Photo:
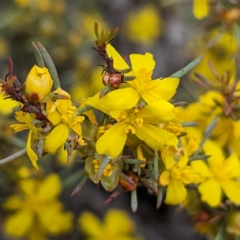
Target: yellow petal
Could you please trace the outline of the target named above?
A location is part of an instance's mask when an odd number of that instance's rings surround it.
[[[50,174],[41,184],[38,189],[37,194],[38,197],[42,199],[50,199],[55,198],[60,194],[61,190],[61,183],[58,175],[56,174]]]
[[[132,68],[133,71],[135,76],[139,75],[138,74],[140,69],[143,68],[147,70],[145,71],[153,71],[155,66],[155,61],[153,59],[153,55],[149,53],[144,54],[146,55],[138,54],[131,54],[130,57]]]
[[[112,209],[110,210],[109,210],[105,216],[104,220],[104,224],[107,231],[113,233],[116,237],[120,235],[123,235],[124,233],[129,234],[132,232],[133,232],[134,227],[135,227],[129,216],[124,211]]]
[[[197,161],[192,161],[191,163],[191,167],[196,171],[203,177],[211,177],[212,175],[209,169],[209,168],[205,162],[201,160],[195,160]]]
[[[68,137],[69,129],[67,125],[63,123],[58,125],[50,132],[50,133],[44,141],[44,152],[49,152],[47,153],[55,154],[58,149],[64,144]]]
[[[160,128],[151,124],[147,124],[146,122],[141,128],[135,125],[136,131],[136,136],[143,141],[150,147],[155,150],[162,150],[165,145],[174,146],[175,146],[178,144],[178,140],[176,136],[175,135]]]
[[[193,5],[193,10],[194,16],[198,19],[202,19],[208,16],[209,12],[209,9],[208,0],[194,0]]]
[[[229,179],[230,180],[221,181],[220,183],[224,191],[224,192],[229,199],[230,200],[234,203],[236,204],[240,204],[240,182],[239,182]]]
[[[38,158],[37,154],[33,151],[33,150],[31,146],[32,144],[32,130],[30,130],[28,136],[27,143],[26,148],[27,146],[27,154],[29,157],[33,165],[37,170],[38,168],[37,164]]]
[[[165,171],[160,175],[159,179],[159,183],[161,186],[165,186],[169,184],[170,178],[170,171]]]
[[[20,198],[20,197],[16,195],[12,195],[14,196],[11,196],[8,198],[7,199],[4,203],[3,206],[5,209],[12,210],[16,210],[20,208],[23,204],[23,202]]]
[[[125,142],[126,142],[127,134],[125,130],[127,126],[127,123],[123,122],[119,122],[110,127],[98,140],[96,144],[96,149],[99,154],[104,154],[109,156],[113,158],[118,156],[121,152],[123,149]]]
[[[167,122],[175,120],[176,118],[175,114],[173,112],[174,106],[168,102],[164,100],[160,100],[153,102],[141,109],[137,115],[137,117],[142,118],[143,118],[144,122],[149,123],[154,123],[158,124],[163,122]]]
[[[70,106],[71,108],[72,104],[72,103],[70,99],[61,99],[56,101],[57,103],[57,109],[60,113],[61,114],[66,114]]]
[[[97,217],[91,213],[89,212],[83,212],[80,216],[78,220],[79,225],[81,230],[86,234],[89,236],[94,237],[97,239],[101,239],[103,227],[101,223]]]
[[[229,157],[222,162],[222,169],[221,173],[223,177],[227,178],[238,177],[240,176],[240,163],[238,158],[236,154],[234,153],[232,153]]]
[[[69,99],[72,97],[68,94],[70,93],[68,93],[62,89],[61,88],[57,88],[54,92],[56,94],[61,95],[68,99]]]
[[[220,203],[222,194],[221,187],[218,181],[217,182],[214,178],[210,178],[206,180],[199,185],[198,189],[201,194],[201,200],[207,202],[211,207],[215,207]]]
[[[187,195],[187,192],[182,182],[179,180],[172,178],[174,179],[171,179],[167,188],[167,190],[165,202],[168,204],[178,204],[182,203],[185,199]]]
[[[40,220],[41,224],[47,231],[48,232],[55,235],[58,234],[63,233],[67,231],[71,230],[72,224],[73,216],[71,213],[65,212],[62,211],[62,205],[57,203],[53,203],[53,204],[46,207],[47,208],[42,208],[38,215]]]
[[[4,224],[4,228],[7,234],[14,236],[19,237],[25,236],[31,228],[31,227],[33,223],[33,216],[31,211],[25,210],[21,210],[23,211],[18,211],[17,213],[13,214],[9,217],[6,220]]]
[[[153,80],[148,83],[146,87],[146,91],[142,94],[142,96],[146,102],[150,103],[157,100],[164,100],[168,101],[169,100],[175,95],[177,87],[178,87],[179,83],[179,79],[177,78],[166,78],[162,79],[159,79]]]
[[[240,134],[240,120],[236,121],[232,121],[233,125],[233,133],[235,138],[239,138]]]
[[[123,88],[125,89],[121,89],[115,90],[109,93],[100,99],[99,98],[99,93],[98,93],[93,97],[91,97],[86,100],[86,104],[90,105],[99,110],[109,115],[111,114],[111,112],[117,111],[119,114],[123,110],[127,110],[135,106],[139,100],[139,96],[137,92],[132,88]],[[113,116],[117,119],[118,116]]]
[[[12,109],[15,107],[20,106],[20,103],[14,100],[10,99],[7,99],[3,98],[5,97],[3,92],[2,91],[2,87],[0,87],[0,113],[4,115],[7,115],[12,113],[13,111]]]
[[[107,50],[108,55],[114,59],[114,68],[119,69],[117,70],[122,70],[130,68],[126,62],[120,55],[116,50],[111,44],[107,44],[106,50]],[[126,73],[128,74],[123,74],[127,76],[130,75],[134,75],[131,73]]]

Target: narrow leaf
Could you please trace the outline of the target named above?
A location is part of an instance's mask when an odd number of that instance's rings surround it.
[[[133,212],[136,212],[138,205],[137,195],[137,191],[135,190],[134,189],[131,193],[131,208]]]
[[[60,84],[60,83],[57,71],[52,59],[47,51],[43,45],[39,42],[38,43],[38,47],[41,53],[43,58],[50,73],[53,81],[53,89],[56,90],[56,89],[61,87]]]
[[[123,179],[125,181],[132,186],[135,186],[136,185],[131,179],[126,176],[128,175],[126,175],[122,172],[121,171],[119,177]]]
[[[155,182],[158,182],[159,173],[158,170],[158,163],[157,150],[154,155],[153,161],[154,173],[154,178]]]
[[[161,186],[158,186],[158,192],[157,199],[156,208],[159,209],[163,201],[162,202],[163,198],[163,191]]]
[[[99,167],[96,177],[97,181],[99,181],[105,168],[110,161],[112,159],[108,156],[106,156],[102,161]]]
[[[182,125],[182,127],[186,127],[197,126],[199,125],[198,122],[183,122]]]
[[[143,160],[133,159],[122,159],[123,163],[134,164],[143,164],[147,162]]]
[[[83,113],[92,109],[94,109],[92,106],[88,105],[87,105],[82,108],[77,110],[75,114],[79,115]]]
[[[200,142],[198,150],[196,151],[194,155],[198,155],[198,154],[202,149],[203,146],[207,139],[208,139],[215,128],[218,122],[219,117],[217,115],[207,127],[204,133],[204,135],[201,142]]]
[[[193,155],[195,156],[191,156],[187,159],[190,161],[199,160],[204,160],[208,159],[211,155]]]
[[[94,32],[97,39],[99,39],[98,25],[97,21],[96,23],[95,21],[94,28]]]
[[[87,180],[88,179],[87,176],[84,176],[74,190],[71,194],[70,196],[73,196],[80,191],[83,186]]]
[[[198,57],[190,63],[185,67],[171,75],[170,77],[173,78],[180,78],[186,74],[199,64],[202,60],[204,56],[204,54]]]
[[[44,65],[44,61],[40,51],[36,44],[33,42],[32,43],[34,53],[37,63],[38,67],[42,68],[46,65]]]

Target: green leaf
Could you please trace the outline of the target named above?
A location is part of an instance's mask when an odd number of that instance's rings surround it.
[[[105,168],[110,161],[112,159],[108,156],[106,156],[102,161],[100,165],[96,176],[96,180],[99,181]]]
[[[87,180],[88,179],[87,176],[83,176],[83,177],[79,183],[71,194],[70,196],[73,196],[74,195],[81,190],[81,189]]]
[[[143,164],[147,162],[143,160],[133,159],[120,159],[124,162],[122,163],[135,164]]]
[[[94,28],[94,32],[97,39],[99,39],[98,25],[97,21],[96,23],[95,21]]]
[[[157,199],[156,208],[159,209],[163,201],[162,202],[163,198],[163,190],[161,186],[158,186],[158,192]]]
[[[134,189],[131,193],[131,208],[133,212],[136,212],[138,205],[137,195],[137,191],[135,190]]]
[[[171,75],[170,77],[173,78],[180,78],[186,74],[198,65],[202,60],[204,56],[204,54],[200,56],[194,60],[185,67]]]
[[[182,127],[189,127],[193,126],[197,126],[200,124],[197,122],[184,122],[180,125],[182,125]]]
[[[36,44],[33,42],[32,43],[33,49],[37,63],[38,67],[42,68],[46,65],[44,65],[44,61],[40,51]]]
[[[130,178],[129,179],[127,175],[126,175],[122,172],[120,172],[120,176],[119,174],[120,178],[121,178],[125,181],[132,186],[135,186],[135,184]]]
[[[212,121],[207,127],[205,131],[202,139],[199,145],[199,147],[197,151],[196,151],[194,155],[196,156],[202,149],[203,146],[207,139],[208,139],[215,128],[218,122],[219,116],[216,116]]]
[[[57,71],[52,59],[47,51],[43,45],[39,42],[38,43],[38,47],[44,60],[49,71],[53,81],[53,89],[56,90],[56,89],[61,87]]]
[[[158,163],[157,150],[154,155],[153,160],[154,174],[154,178],[155,182],[158,182],[159,173],[158,170]]]
[[[193,155],[195,156],[191,156],[187,159],[190,161],[199,160],[204,160],[208,159],[211,155]]]
[[[75,114],[75,115],[79,115],[87,111],[94,109],[92,106],[88,105],[87,105],[82,108],[77,110]]]

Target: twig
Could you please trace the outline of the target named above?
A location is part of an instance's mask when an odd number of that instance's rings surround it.
[[[0,165],[6,164],[7,163],[21,156],[26,153],[26,148],[23,148],[23,149],[5,158],[1,160],[0,161]]]

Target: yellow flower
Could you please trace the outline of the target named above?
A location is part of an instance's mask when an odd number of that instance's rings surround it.
[[[155,10],[157,9],[153,6],[154,5],[148,4],[138,10],[134,11],[133,11],[129,14],[124,22],[125,22],[125,26],[124,27],[126,36],[132,41],[135,42],[139,42],[145,44],[150,44],[156,41],[156,40],[159,36],[161,34],[162,26],[160,12]]]
[[[140,140],[144,141],[147,145],[153,149],[157,150],[161,150],[165,145],[176,146],[178,142],[177,137],[173,134],[164,130],[158,126],[158,124],[171,121],[176,120],[176,118],[173,112],[174,106],[168,102],[164,100],[158,100],[140,109],[136,109],[132,108],[127,111],[122,111],[119,117],[118,114],[117,120],[118,122],[109,128],[98,140],[96,144],[96,149],[99,154],[105,154],[113,158],[118,156],[122,151],[126,141],[128,133],[135,134]],[[124,98],[119,99],[115,98],[114,94],[121,90],[117,90],[107,95],[110,102],[105,101],[105,105],[100,105],[98,99],[92,99],[91,104],[94,107],[110,115],[111,108],[119,105],[120,106],[125,107],[125,102]],[[111,99],[115,99],[115,102],[111,100]],[[126,101],[126,106],[128,103]]]
[[[69,212],[64,212],[62,204],[57,199],[61,191],[60,178],[55,174],[50,174],[44,181],[40,182],[36,180],[31,179],[27,179],[20,182],[20,193],[22,194],[10,196],[3,205],[6,210],[14,211],[6,220],[4,224],[4,228],[7,234],[17,237],[21,237],[26,236],[32,231],[32,227],[37,226],[45,229],[46,233],[55,235],[61,233],[71,230],[72,226],[72,221],[73,215]]]
[[[176,92],[179,82],[179,78],[170,78],[158,79],[152,80],[151,77],[155,66],[155,62],[153,59],[153,55],[149,53],[144,54],[146,55],[136,54],[131,54],[130,56],[132,72],[127,75],[134,75],[136,79],[132,81],[128,81],[128,84],[132,86],[147,103],[150,103],[159,100],[167,100],[171,99]],[[114,67],[117,69],[125,69],[129,67],[120,56],[118,52],[108,43],[107,50],[108,54],[114,59]]]
[[[118,210],[112,209],[107,212],[104,219],[102,223],[95,215],[94,215],[90,212],[83,212],[80,216],[78,220],[81,230],[89,237],[86,239],[103,240],[107,239],[122,240],[133,240],[138,238],[131,236],[134,232],[135,228],[135,224],[134,223],[125,212]]]
[[[4,115],[6,115],[11,114],[13,110],[11,110],[15,107],[19,106],[19,103],[16,101],[9,98],[5,99],[6,95],[5,97],[3,90],[2,92],[2,88],[0,85],[0,113]]]
[[[165,202],[168,204],[179,204],[183,202],[187,196],[187,192],[184,185],[192,183],[197,183],[203,180],[197,171],[187,165],[188,161],[188,156],[192,154],[197,148],[196,142],[192,139],[191,139],[185,149],[183,157],[182,154],[175,165],[174,156],[174,152],[167,150],[169,149],[164,149],[161,154],[162,155],[162,159],[167,169],[167,170],[162,173],[159,178],[159,184],[163,186],[167,186],[167,190]]]
[[[209,5],[208,0],[193,0],[193,10],[194,16],[198,19],[202,19],[208,16],[209,12]]]
[[[35,120],[36,115],[32,113],[32,114],[20,111],[17,112],[15,112],[15,119],[22,123],[20,124],[12,124],[10,127],[14,129],[15,132],[19,132],[28,129],[30,130],[28,134],[27,143],[27,147],[26,145],[27,151],[27,153],[34,167],[38,169],[37,163],[38,157],[37,155],[32,148],[32,144],[35,139],[40,139],[41,135],[41,134],[33,123],[34,118]]]
[[[216,207],[221,202],[222,196],[222,190],[228,198],[234,203],[239,204],[240,202],[240,182],[235,179],[240,177],[240,165],[239,160],[233,152],[226,160],[224,157],[218,145],[212,142],[208,141],[205,145],[204,149],[206,154],[210,154],[211,156],[207,161],[208,164],[200,160],[191,162],[192,168],[199,172],[206,180],[199,185],[198,189],[201,194],[201,199],[206,202],[212,207]]]
[[[234,57],[236,54],[238,47],[238,42],[233,33],[229,32],[223,32],[219,29],[214,29],[209,32],[205,33],[205,36],[200,35],[196,36],[196,39],[192,39],[191,43],[193,50],[197,56],[205,52],[204,58],[202,60],[191,72],[191,77],[196,80],[195,72],[199,73],[204,76],[213,87],[222,87],[222,81],[217,80],[213,71],[214,70],[220,78],[227,70],[230,74],[230,82],[233,82],[235,78],[236,68],[236,62]],[[208,67],[210,62],[213,67]],[[203,41],[199,41],[200,38]]]
[[[65,143],[69,135],[71,130],[78,135],[78,144],[83,145],[84,143],[82,137],[82,133],[81,124],[85,118],[82,116],[75,116],[77,108],[73,105],[70,99],[59,99],[55,102],[47,101],[47,117],[56,127],[51,131],[47,137],[44,142],[44,151],[53,154],[55,154],[58,149]],[[53,93],[58,93],[63,96],[70,97],[68,93],[62,90],[58,89]]]
[[[28,97],[31,101],[37,102],[41,102],[44,98],[50,91],[52,87],[53,83],[53,81],[47,68],[45,67],[41,68],[35,65],[36,66],[33,66],[28,75],[25,84],[25,91]]]

